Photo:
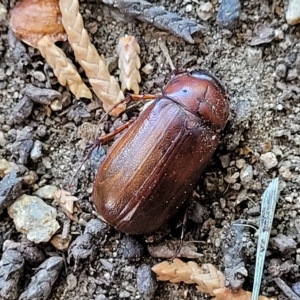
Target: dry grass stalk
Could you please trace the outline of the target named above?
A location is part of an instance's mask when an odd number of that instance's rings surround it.
[[[119,40],[116,50],[119,56],[118,66],[120,70],[120,74],[121,88],[123,92],[127,89],[128,90],[132,90],[135,94],[139,94],[139,85],[141,78],[139,70],[141,65],[139,56],[140,52],[140,47],[136,40],[133,36],[125,36]]]
[[[78,0],[60,0],[60,7],[62,15],[62,23],[68,35],[68,39],[74,52],[76,58],[80,65],[83,67],[96,95],[102,100],[105,111],[109,111],[114,105],[124,98],[124,96],[116,79],[110,75],[104,60],[99,55],[93,44],[91,44],[88,34],[83,24],[83,20],[81,15],[79,12],[79,5]],[[111,112],[110,113],[111,115],[118,116],[121,112],[125,110],[125,103],[120,105]]]
[[[78,99],[82,97],[90,99],[92,98],[92,94],[88,88],[83,82],[75,67],[72,62],[68,59],[63,51],[55,45],[51,39],[47,36],[45,36],[41,39],[40,39],[37,45],[39,50],[41,54],[46,60],[48,64],[52,67],[54,73],[58,79],[59,83],[64,86],[67,84],[74,95]]]
[[[154,266],[152,269],[158,276],[157,280],[165,281],[169,281],[173,283],[177,283],[181,281],[185,282],[187,284],[197,284],[196,288],[201,291],[209,294],[215,296],[214,300],[251,300],[252,293],[245,291],[242,289],[238,290],[236,293],[232,293],[229,289],[224,287],[224,275],[211,264],[205,264],[201,267],[194,262],[190,261],[186,263],[179,259],[175,258],[172,264],[166,261],[164,261]],[[275,300],[272,298],[268,298],[263,296],[259,296],[258,300]]]

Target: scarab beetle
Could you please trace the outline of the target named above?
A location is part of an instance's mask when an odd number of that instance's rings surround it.
[[[201,174],[218,146],[220,137],[220,130],[224,128],[229,116],[229,102],[224,88],[217,78],[202,69],[190,72],[184,72],[173,77],[166,85],[161,94],[137,119],[133,124],[111,147],[97,173],[94,185],[93,196],[96,207],[103,218],[114,227],[129,234],[148,234],[158,229],[177,213],[190,197]]]

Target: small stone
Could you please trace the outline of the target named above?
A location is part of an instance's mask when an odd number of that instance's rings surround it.
[[[51,185],[45,185],[34,192],[34,196],[35,195],[43,199],[48,199],[53,200],[54,198],[54,193],[59,189],[55,186]]]
[[[155,277],[154,277],[152,272],[150,266],[146,265],[142,265],[138,268],[137,273],[137,287],[139,292],[144,300],[149,300],[153,299],[155,292],[157,288],[157,283]]]
[[[63,238],[61,234],[58,234],[54,236],[53,237],[50,241],[51,244],[57,249],[62,251],[68,249],[72,239],[72,237],[69,233],[66,238]]]
[[[2,178],[6,175],[10,173],[16,165],[15,163],[11,162],[9,162],[5,159],[0,159],[0,177]]]
[[[219,8],[218,14],[217,17],[217,23],[220,28],[228,29],[230,30],[234,29],[237,25],[239,20],[240,14],[240,1],[238,0],[223,0]]]
[[[89,234],[93,236],[95,238],[99,239],[102,237],[104,238],[105,235],[110,228],[110,226],[106,223],[98,219],[91,219],[86,225],[86,227],[84,231],[84,234]]]
[[[281,253],[286,254],[290,254],[295,253],[295,252],[297,248],[297,243],[290,237],[283,234],[278,234],[278,235],[270,240],[270,245],[274,248],[278,249]]]
[[[29,117],[32,111],[33,107],[33,103],[28,96],[24,96],[17,104],[14,108],[9,119],[9,125],[12,125],[13,123],[17,124],[21,124],[23,121]]]
[[[1,2],[0,5],[0,22],[5,21],[7,17],[7,10],[3,4]]]
[[[123,299],[124,298],[128,298],[132,295],[127,291],[121,291],[119,294],[119,298]]]
[[[236,172],[232,175],[228,174],[227,176],[226,174],[225,180],[227,183],[232,184],[236,183],[237,179],[238,177],[239,179],[240,173],[238,172]]]
[[[60,227],[56,219],[56,210],[52,207],[48,205],[41,199],[35,196],[25,195],[20,196],[8,209],[9,216],[13,219],[17,230],[22,233],[26,234],[28,240],[35,242],[35,243],[48,242],[55,233]]]
[[[12,204],[15,200],[17,198],[23,193],[22,186],[22,179],[19,175],[16,167],[14,170],[6,175],[0,183],[0,215],[5,207],[6,208]]]
[[[242,169],[244,166],[246,162],[244,159],[240,159],[236,161],[236,164],[237,168]]]
[[[45,82],[46,81],[46,77],[45,74],[40,71],[35,71],[35,70],[31,72],[31,75],[36,79],[41,82]]]
[[[32,101],[37,103],[46,105],[50,105],[51,101],[54,100],[61,100],[62,96],[58,91],[50,89],[36,87],[31,84],[28,84],[25,91],[25,95],[29,97]]]
[[[294,292],[295,293],[299,296],[300,296],[300,282],[297,282],[292,285],[292,289]]]
[[[4,132],[2,131],[0,131],[0,147],[4,147],[6,143],[6,140],[4,136]]]
[[[17,138],[15,142],[13,143],[12,147],[14,152],[18,154],[19,156],[18,162],[23,165],[26,165],[29,161],[30,153],[34,143],[33,140],[33,127],[29,126],[25,126],[22,130],[17,130]]]
[[[50,105],[50,106],[53,112],[54,111],[61,111],[63,107],[61,101],[57,99],[56,99],[52,101]]]
[[[276,68],[276,75],[280,78],[285,78],[287,73],[287,69],[285,64],[279,64]]]
[[[290,69],[287,74],[286,78],[289,82],[290,81],[294,80],[298,78],[298,73],[296,68],[292,68],[294,69]]]
[[[28,186],[30,186],[34,184],[38,179],[38,174],[37,176],[36,172],[32,171],[28,171],[28,173],[24,175],[23,179],[23,183],[27,185]]]
[[[123,254],[125,259],[134,260],[138,260],[142,257],[144,250],[144,246],[138,242],[138,240],[130,236],[125,236],[122,242],[123,246]]]
[[[283,178],[286,180],[291,181],[293,177],[293,173],[285,166],[281,166],[279,169],[279,173],[282,177]]]
[[[51,169],[52,167],[52,165],[50,161],[49,157],[43,157],[42,160],[43,165],[48,169]]]
[[[276,166],[278,163],[277,159],[274,153],[272,152],[268,152],[266,153],[261,155],[260,158],[261,161],[264,165],[267,170],[268,170]]]
[[[108,298],[104,295],[102,294],[100,294],[96,296],[95,300],[108,300]]]
[[[212,17],[214,12],[212,3],[208,2],[201,3],[197,11],[198,16],[204,21],[205,21],[211,18]]]
[[[35,162],[40,158],[42,157],[42,147],[43,147],[41,142],[38,140],[37,139],[34,143],[33,148],[31,150],[30,154],[30,158]]]
[[[274,39],[278,41],[279,40],[283,40],[284,38],[284,34],[282,30],[280,29],[275,29],[274,32]]]
[[[113,264],[108,261],[109,260],[103,259],[100,258],[100,261],[102,265],[105,269],[106,270],[110,272],[112,272],[114,268]]]
[[[193,6],[191,4],[187,4],[186,6],[186,10],[185,8],[186,12],[191,12],[193,10]]]
[[[126,290],[132,293],[135,293],[136,290],[135,287],[129,284],[128,283],[125,287]]]
[[[293,25],[300,23],[300,4],[299,0],[290,0],[288,6],[286,13],[286,19],[288,24]]]
[[[242,169],[240,173],[240,176],[241,182],[246,183],[251,182],[249,181],[253,180],[253,167],[250,165],[245,165]]]
[[[47,127],[44,125],[39,125],[36,131],[37,135],[42,138],[43,137],[45,137],[47,133]]]
[[[220,158],[221,164],[224,169],[228,167],[229,167],[230,161],[230,156],[227,154],[225,155],[220,156]]]
[[[147,64],[141,69],[142,71],[143,72],[148,75],[152,74],[152,73],[154,69],[153,65],[152,65],[148,63],[149,64]]]
[[[189,207],[188,212],[188,219],[192,221],[197,224],[203,224],[205,220],[207,220],[209,216],[209,212],[202,204],[198,202],[195,202]]]

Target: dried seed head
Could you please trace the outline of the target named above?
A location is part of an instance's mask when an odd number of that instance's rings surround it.
[[[118,64],[120,71],[120,79],[122,86],[122,90],[133,90],[134,93],[137,94],[139,93],[139,83],[141,80],[139,69],[141,65],[139,56],[140,52],[140,47],[136,40],[133,36],[126,36],[121,38],[117,47],[117,51],[119,58]]]
[[[92,99],[92,94],[88,88],[83,82],[80,76],[75,67],[60,48],[58,48],[48,36],[44,36],[37,44],[37,46],[42,55],[53,69],[54,73],[58,79],[61,85],[65,86],[67,84],[74,95],[75,95],[76,99],[85,98]]]
[[[91,42],[87,31],[84,27],[82,17],[79,11],[79,4],[78,0],[60,0],[60,7],[62,14],[62,22],[68,35],[68,39],[77,60],[84,70],[95,93],[103,103],[104,110],[114,116],[117,116],[127,108],[125,103],[121,104],[111,111],[110,111],[115,105],[117,103],[124,98],[123,94],[116,79],[112,75],[111,77],[104,60],[99,55],[95,47]]]
[[[58,3],[58,0],[21,0],[14,8],[11,12],[10,26],[18,38],[32,47],[37,47],[37,43],[42,37],[46,35],[50,37],[53,42],[67,40],[67,36],[61,22],[61,15]]]

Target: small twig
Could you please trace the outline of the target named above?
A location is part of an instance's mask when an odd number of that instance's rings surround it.
[[[300,300],[300,297],[292,291],[292,289],[280,278],[274,278],[275,283],[278,285],[278,286],[288,298],[290,300]]]
[[[158,43],[162,51],[165,56],[167,61],[169,64],[172,71],[176,70],[175,69],[175,67],[169,54],[168,48],[166,46],[164,42],[160,39],[159,39]]]

